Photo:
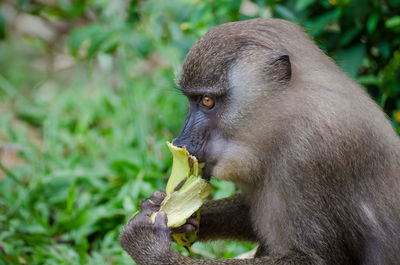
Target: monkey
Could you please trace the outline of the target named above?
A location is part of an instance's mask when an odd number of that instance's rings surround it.
[[[281,19],[254,19],[224,24],[214,27],[196,41],[184,60],[178,85],[189,101],[188,114],[179,135],[173,142],[176,146],[184,146],[204,164],[203,178],[233,181],[240,189],[233,197],[207,202],[203,206],[199,225],[190,221],[182,227],[186,232],[199,227],[198,241],[222,239],[241,240],[259,243],[258,249],[253,259],[194,259],[180,255],[171,248],[171,230],[166,226],[167,216],[161,211],[153,224],[149,218],[151,213],[158,210],[165,193],[157,191],[141,204],[141,213],[129,220],[120,234],[121,247],[139,264],[283,264],[388,265],[400,264],[400,140],[385,114],[360,86],[339,69],[335,62],[321,51],[299,25]]]

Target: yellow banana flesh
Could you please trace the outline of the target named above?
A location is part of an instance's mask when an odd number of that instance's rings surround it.
[[[205,200],[211,192],[211,186],[209,182],[201,178],[201,171],[205,164],[199,164],[196,158],[188,153],[185,147],[181,148],[175,146],[168,142],[166,142],[173,156],[173,164],[171,174],[166,189],[166,196],[161,205],[160,209],[166,213],[168,220],[168,227],[178,227],[186,223],[186,220],[190,217],[195,214],[197,219],[200,220],[200,208]],[[188,248],[195,242],[198,231],[189,234],[185,233],[172,234],[172,236],[175,242],[182,246]],[[152,216],[153,223],[157,213],[154,213]]]

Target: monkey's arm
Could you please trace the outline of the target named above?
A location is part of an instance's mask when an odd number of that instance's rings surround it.
[[[157,265],[187,265],[191,264],[198,265],[248,265],[252,264],[261,265],[271,265],[273,264],[278,265],[293,264],[300,265],[313,264],[307,256],[295,253],[284,256],[277,256],[271,257],[267,256],[253,259],[242,259],[198,260],[182,256],[178,253],[174,251],[171,245],[171,237],[170,230],[167,226],[167,220],[164,212],[159,212],[156,216],[155,222],[153,225],[150,218],[152,211],[143,211],[128,221],[120,236],[120,243],[123,248],[133,259],[139,265],[146,265],[150,264]]]
[[[222,239],[232,239],[256,242],[256,237],[251,225],[249,214],[249,208],[245,201],[241,195],[235,195],[225,199],[210,201],[204,204],[201,211],[200,226],[198,238],[199,241]]]
[[[307,256],[295,253],[285,256],[269,257],[269,256],[252,259],[197,260],[182,256],[173,250],[170,230],[167,226],[167,218],[164,212],[159,212],[156,216],[154,225],[150,218],[151,214],[157,211],[164,195],[157,190],[150,199],[141,203],[141,212],[137,215],[131,218],[125,226],[120,236],[120,243],[123,248],[134,260],[138,265],[157,264],[163,265],[176,264],[214,265],[235,264],[241,265],[254,264],[277,264],[281,265],[288,264],[312,264]],[[248,213],[240,197],[234,196],[234,197],[217,201],[210,202],[204,209],[204,216],[202,226],[204,221],[209,228],[203,230],[202,239],[208,239],[215,238],[211,235],[214,231],[220,236],[226,236],[232,238],[226,234],[231,233],[240,238],[239,233],[244,231],[249,225],[242,226],[246,220],[239,218],[239,221],[235,222],[236,214]],[[227,227],[221,228],[224,232],[218,232],[218,220]],[[226,211],[227,215],[223,217],[222,209]],[[251,236],[245,236],[246,239],[254,236],[254,232]],[[233,231],[238,228],[241,231]],[[208,236],[205,232],[211,233]],[[228,223],[233,221],[233,225]],[[216,217],[215,221],[212,217]]]

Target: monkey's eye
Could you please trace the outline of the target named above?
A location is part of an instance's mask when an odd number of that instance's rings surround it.
[[[214,106],[214,101],[211,97],[207,96],[203,96],[201,99],[201,104],[206,107],[210,109]]]

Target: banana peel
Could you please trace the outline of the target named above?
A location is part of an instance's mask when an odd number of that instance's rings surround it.
[[[167,145],[173,156],[173,164],[171,174],[166,187],[166,196],[161,205],[160,211],[164,211],[166,213],[168,221],[167,225],[172,228],[179,227],[186,223],[186,220],[194,214],[199,221],[200,219],[200,209],[205,199],[207,198],[211,191],[211,186],[209,182],[201,178],[202,170],[204,163],[199,164],[196,158],[188,153],[185,147],[181,148],[175,146],[168,142]],[[178,233],[172,234],[174,241],[180,245],[187,248],[191,246],[196,240],[198,231],[190,234],[184,233]],[[151,217],[154,223],[156,213],[154,213]]]

